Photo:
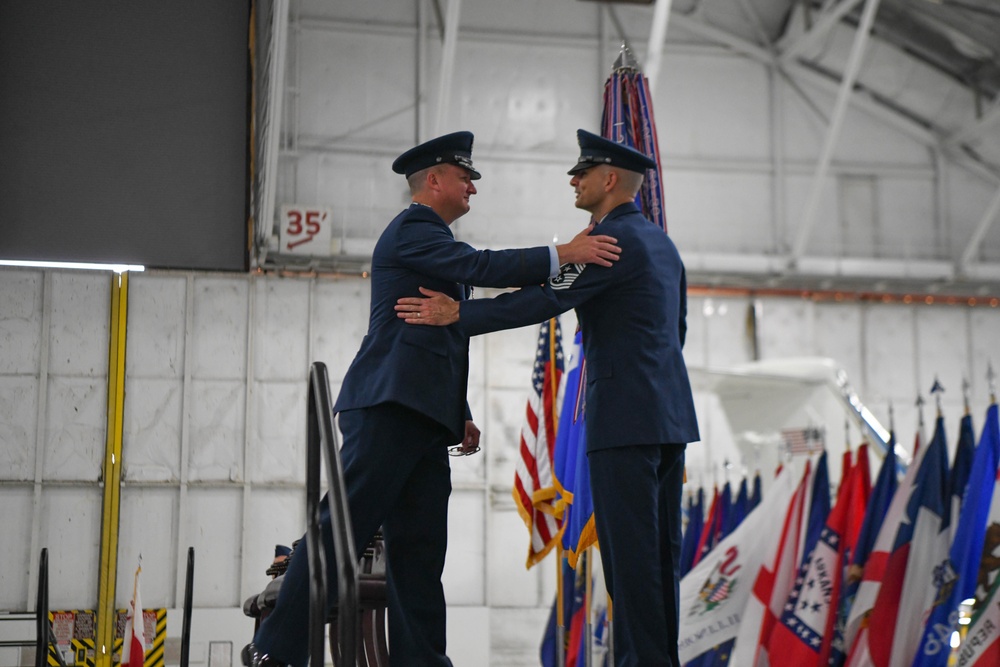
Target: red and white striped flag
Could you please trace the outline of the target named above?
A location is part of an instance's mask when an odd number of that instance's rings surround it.
[[[561,341],[561,328],[557,317],[541,324],[532,376],[532,387],[527,402],[525,423],[522,427],[512,493],[519,512],[530,533],[530,539],[526,567],[530,567],[542,559],[558,542],[561,523],[554,506],[556,495],[553,473],[554,450],[559,409],[558,393],[563,370],[563,355]]]
[[[135,575],[133,596],[126,614],[126,624],[124,634],[120,667],[143,667],[145,655],[145,627],[139,589],[139,575],[142,566],[138,566]]]

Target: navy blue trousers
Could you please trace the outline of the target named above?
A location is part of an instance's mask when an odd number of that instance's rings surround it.
[[[388,622],[389,648],[392,666],[451,666],[446,654],[446,606],[441,581],[447,545],[447,514],[451,485],[447,448],[455,440],[446,428],[421,414],[397,404],[386,404],[340,413],[339,424],[344,437],[341,453],[356,552],[359,556],[381,525],[387,554]],[[258,650],[287,665],[303,667],[308,663],[308,561],[304,538],[293,554],[273,612],[262,623],[254,639]],[[329,580],[328,603],[331,609],[336,605],[337,589],[334,554],[327,501],[324,497],[321,517]]]
[[[681,535],[681,510],[685,444],[673,445],[637,445],[596,450],[588,454],[595,519],[606,586],[612,602],[613,647],[616,667],[680,667],[678,654]]]

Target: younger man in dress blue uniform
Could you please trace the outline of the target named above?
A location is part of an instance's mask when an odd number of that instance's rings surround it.
[[[447,542],[447,508],[451,489],[448,447],[460,443],[463,452],[477,452],[480,438],[466,402],[469,337],[455,329],[408,327],[394,315],[396,299],[417,293],[425,285],[460,301],[469,295],[468,285],[499,287],[539,284],[557,274],[561,262],[592,262],[607,266],[618,257],[613,238],[580,232],[568,245],[482,252],[455,240],[449,225],[469,210],[469,198],[477,192],[473,181],[480,178],[471,161],[473,134],[458,132],[433,139],[404,153],[393,163],[393,170],[407,177],[414,202],[387,226],[373,250],[369,329],[347,373],[334,409],[345,440],[341,452],[356,552],[360,553],[381,525],[386,545],[389,649],[393,667],[451,665],[445,654],[445,601],[441,581]],[[256,667],[279,664],[305,665],[308,651],[308,563],[304,547],[293,554],[275,607],[243,654],[244,663]],[[328,509],[322,517],[328,567],[334,568],[332,537],[328,528]],[[329,576],[331,603],[336,600],[336,576]]]
[[[622,249],[621,260],[610,266],[563,265],[560,275],[545,284],[486,299],[457,302],[439,294],[428,299],[404,298],[397,303],[398,316],[413,324],[450,324],[456,335],[475,335],[539,322],[575,307],[582,331],[586,374],[586,435],[595,517],[607,588],[613,603],[614,650],[616,665],[680,667],[678,658],[681,503],[685,446],[699,437],[691,390],[682,351],[686,330],[686,284],[684,266],[670,237],[642,216],[634,201],[645,171],[656,167],[655,161],[631,149],[582,130],[578,132],[581,154],[571,173],[577,207],[591,212],[600,232],[614,236]]]

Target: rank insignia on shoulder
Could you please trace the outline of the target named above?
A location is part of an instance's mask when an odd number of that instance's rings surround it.
[[[550,285],[553,290],[562,290],[569,289],[582,272],[586,265],[584,264],[565,264],[560,267],[560,271],[558,275],[550,279]]]

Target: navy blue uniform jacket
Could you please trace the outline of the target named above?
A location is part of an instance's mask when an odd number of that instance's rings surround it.
[[[466,401],[469,338],[455,327],[409,326],[397,317],[394,307],[398,298],[419,296],[419,286],[442,292],[456,299],[468,297],[466,286],[503,287],[541,284],[550,276],[550,251],[546,246],[524,249],[495,251],[479,250],[456,240],[449,226],[430,207],[413,204],[397,216],[385,229],[375,247],[372,259],[369,329],[344,379],[334,412],[367,407],[389,402],[401,404],[432,418],[450,430],[458,443],[464,438],[465,421],[472,418]]]
[[[611,211],[595,230],[616,238],[622,250],[620,259],[610,267],[591,265],[564,265],[556,278],[541,286],[529,287],[491,299],[471,300],[461,304],[460,321],[450,326],[470,336],[535,323],[575,307],[581,327],[586,364],[587,436],[588,451],[618,446],[691,443],[700,439],[689,380],[682,351],[686,330],[686,282],[684,266],[670,237],[643,217],[636,205],[627,202]]]

